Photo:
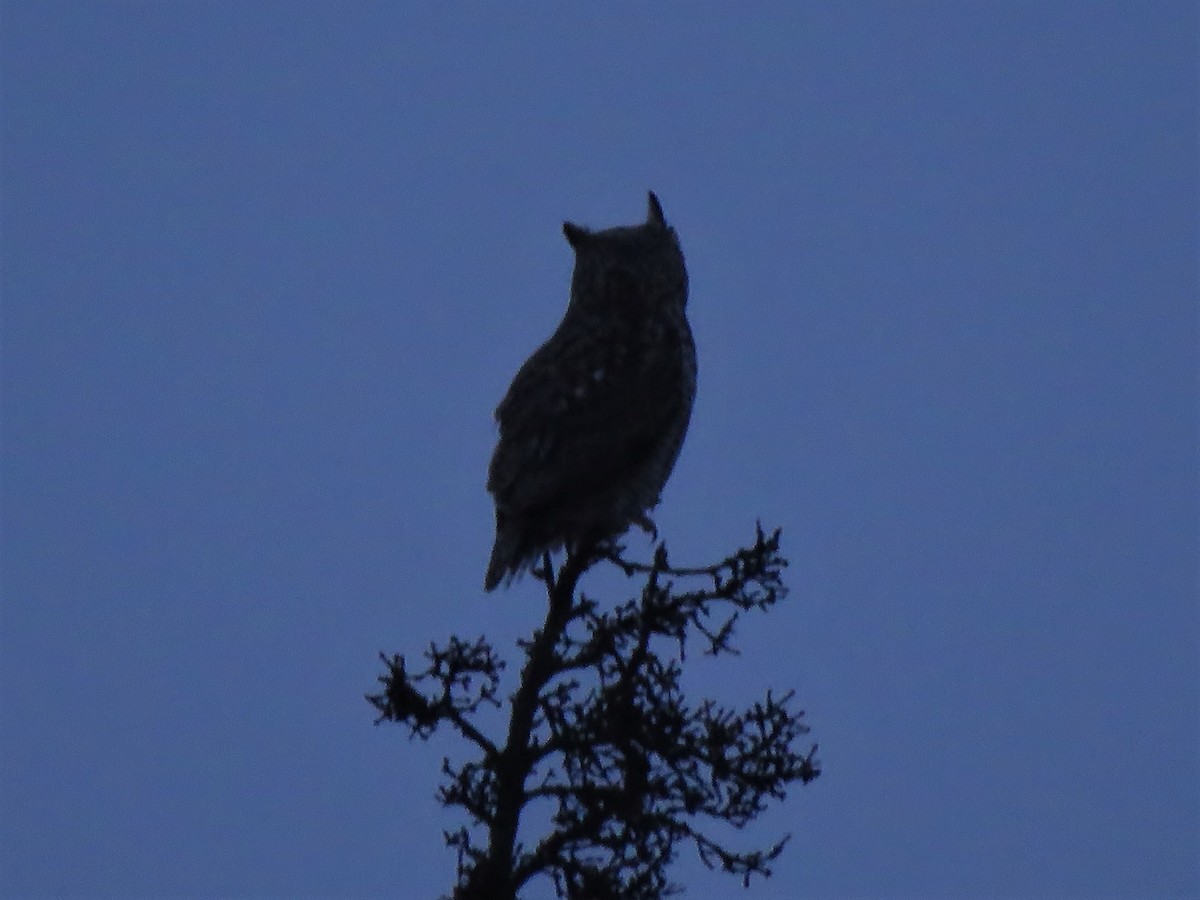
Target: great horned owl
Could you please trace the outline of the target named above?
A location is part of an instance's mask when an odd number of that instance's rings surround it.
[[[491,591],[507,575],[510,580],[545,553],[564,547],[575,552],[622,533],[634,522],[649,526],[645,513],[659,502],[659,494],[672,470],[686,432],[695,394],[697,370],[694,343],[685,313],[689,281],[676,232],[666,224],[658,198],[651,192],[644,224],[593,231],[566,221],[562,229],[576,256],[568,307],[554,334],[521,366],[495,413],[500,437],[490,464],[487,485],[496,505],[496,537],[485,579],[485,589]]]

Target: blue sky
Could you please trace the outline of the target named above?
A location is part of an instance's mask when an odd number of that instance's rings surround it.
[[[792,594],[786,605],[742,631],[743,657],[691,673],[696,692],[748,703],[769,687],[794,688],[820,743],[824,774],[741,836],[749,846],[796,834],[775,875],[745,897],[1162,897],[1200,894],[1200,637],[1197,424],[1197,7],[1191,3],[532,4],[11,2],[1,4],[2,92],[3,569],[0,614],[0,893],[10,897],[433,897],[451,885],[454,861],[440,834],[459,820],[433,802],[439,761],[456,743],[411,744],[399,729],[373,728],[366,703],[382,650],[414,653],[451,633],[488,635],[506,649],[542,615],[534,583],[485,597],[481,584],[493,527],[484,474],[495,436],[490,414],[520,362],[555,326],[565,303],[572,255],[559,230],[563,218],[598,227],[640,220],[647,188],[656,190],[687,254],[701,381],[690,433],[656,519],[678,563],[709,562],[751,537],[755,519],[783,527]],[[743,895],[684,855],[676,874],[698,899]]]

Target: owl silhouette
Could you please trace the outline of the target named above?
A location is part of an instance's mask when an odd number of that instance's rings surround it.
[[[576,256],[567,310],[553,334],[520,368],[495,412],[500,437],[489,467],[487,488],[495,500],[496,536],[484,583],[488,591],[520,574],[547,553],[564,548],[570,553],[589,552],[602,542],[620,536],[632,523],[654,529],[646,513],[655,507],[678,456],[688,426],[696,390],[697,367],[694,343],[686,315],[688,277],[677,234],[666,222],[658,198],[651,191],[645,223],[594,231],[567,221],[562,229]]]

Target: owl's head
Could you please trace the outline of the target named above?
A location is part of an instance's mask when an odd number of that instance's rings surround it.
[[[572,304],[590,306],[594,303],[619,303],[623,305],[643,303],[685,305],[687,297],[687,273],[677,234],[667,223],[657,196],[651,191],[648,195],[647,217],[643,223],[594,231],[571,222],[564,222],[563,232],[576,254],[575,272],[572,281]]]

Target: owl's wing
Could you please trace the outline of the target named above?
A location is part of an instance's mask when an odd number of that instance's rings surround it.
[[[513,509],[528,510],[573,496],[587,496],[612,486],[615,480],[650,456],[669,433],[681,407],[679,348],[632,322],[607,320],[602,328],[561,329],[522,366],[496,413],[501,436],[489,470],[488,490]]]

